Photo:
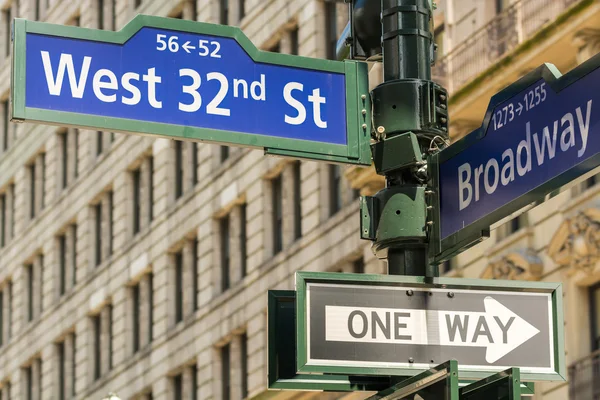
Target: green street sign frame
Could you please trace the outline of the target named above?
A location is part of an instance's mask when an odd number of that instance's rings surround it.
[[[480,218],[444,238],[442,236],[440,208],[443,195],[440,191],[442,164],[465,151],[471,146],[484,139],[487,131],[493,127],[493,120],[496,107],[511,99],[538,82],[543,82],[548,85],[548,90],[558,94],[596,70],[600,68],[600,54],[596,55],[564,75],[552,64],[545,63],[494,95],[490,101],[481,126],[455,143],[430,157],[428,161],[432,187],[437,189],[431,197],[431,215],[433,223],[430,230],[429,255],[430,263],[435,264],[448,260],[489,237],[492,226],[510,216],[514,217],[525,211],[525,207],[538,205],[557,194],[559,190],[567,188],[575,184],[578,178],[589,175],[600,165],[600,154],[596,153],[586,158],[582,162],[508,202]]]
[[[268,389],[273,390],[301,390],[346,392],[357,391],[378,391],[390,386],[390,381],[389,377],[299,374],[295,373],[296,357],[295,327],[296,319],[296,292],[288,290],[268,290]]]
[[[558,283],[519,281],[487,280],[456,278],[433,278],[406,276],[374,275],[366,274],[306,272],[296,272],[297,340],[297,372],[301,374],[336,374],[390,376],[411,376],[427,369],[420,366],[402,361],[393,364],[365,363],[339,360],[311,362],[309,354],[309,313],[308,286],[312,284],[343,287],[382,288],[386,290],[397,289],[403,291],[440,292],[446,294],[453,291],[457,297],[459,292],[475,292],[496,295],[514,296],[525,295],[544,295],[548,297],[549,317],[553,323],[548,332],[552,338],[550,342],[551,346],[548,353],[552,360],[552,368],[547,367],[543,370],[520,367],[522,379],[528,382],[543,381],[564,381],[566,376],[564,344],[564,325],[562,294],[562,284]],[[482,368],[471,368],[462,360],[463,367],[460,371],[460,379],[471,380],[485,378],[500,371],[489,366],[487,371]],[[336,298],[336,306],[343,306],[344,301]],[[361,305],[355,307],[370,307]],[[513,353],[519,353],[517,348]]]
[[[486,400],[490,399],[499,400],[521,400],[521,394],[527,394],[522,392],[520,373],[519,368],[511,368],[461,388],[460,389],[460,400]]]
[[[336,61],[269,52],[257,49],[244,33],[237,27],[144,15],[137,15],[119,31],[106,31],[17,19],[13,22],[13,49],[10,98],[11,104],[11,121],[16,122],[27,122],[138,134],[171,139],[198,141],[253,148],[263,148],[266,154],[331,162],[371,166],[370,134],[371,130],[371,101],[369,93],[367,63],[355,61]],[[278,137],[264,135],[137,120],[26,107],[26,38],[28,33],[112,44],[124,44],[140,30],[147,27],[233,39],[239,44],[255,63],[268,64],[341,74],[345,76],[346,126],[346,145]]]

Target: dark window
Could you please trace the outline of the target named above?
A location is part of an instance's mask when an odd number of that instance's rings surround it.
[[[198,182],[198,144],[195,142],[191,144],[192,146],[192,182],[195,186]]]
[[[583,190],[589,189],[590,188],[594,186],[598,183],[598,175],[593,175],[591,176],[583,182]]]
[[[65,392],[65,376],[66,372],[65,363],[66,358],[65,357],[65,342],[61,342],[57,344],[58,361],[59,367],[58,376],[59,374],[58,381],[58,395],[60,400],[66,399]]]
[[[143,0],[134,0],[134,6],[136,9],[141,5],[142,1]]]
[[[9,135],[9,118],[10,120],[9,111],[9,105],[8,101],[7,101],[2,102],[4,120],[3,118],[4,125],[3,128],[3,148],[2,150],[4,151],[8,149]]]
[[[283,230],[282,225],[283,213],[282,206],[283,208],[282,195],[282,178],[280,174],[279,176],[271,180],[272,196],[272,215],[273,227],[272,225],[273,233],[273,254],[279,253],[283,247]]]
[[[133,188],[133,233],[136,234],[140,232],[141,226],[141,171],[141,167],[132,172]]]
[[[193,310],[198,310],[198,300],[197,302],[198,294],[198,282],[199,276],[198,253],[198,239],[194,238],[192,242],[192,249],[191,253],[192,261],[192,274],[193,278],[192,285],[192,300]]]
[[[6,194],[2,194],[1,196],[0,194],[0,247],[4,247],[6,240],[5,234],[6,224],[7,213],[6,206],[7,197]]]
[[[365,271],[365,267],[364,258],[361,256],[353,262],[352,266],[353,268],[353,273],[364,273]]]
[[[100,378],[101,374],[101,316],[102,315],[98,314],[92,317],[93,328],[94,338],[94,379],[96,380]]]
[[[74,173],[74,178],[77,178],[79,172],[78,167],[78,163],[79,137],[79,130],[75,128],[74,133],[74,150],[73,148],[74,154],[74,163],[73,167]]]
[[[230,153],[229,148],[228,146],[221,146],[220,149],[220,161],[222,162],[226,161],[229,157]]]
[[[102,261],[102,203],[100,202],[94,206],[95,212],[95,264],[100,265]]]
[[[174,390],[174,400],[183,400],[183,378],[181,374],[174,376],[173,380]]]
[[[10,237],[13,238],[15,234],[15,222],[16,224],[15,217],[16,212],[15,195],[15,185],[16,184],[12,183],[9,188],[9,192],[11,196],[11,211],[10,209],[11,216]]]
[[[104,20],[105,20],[104,15],[104,0],[97,0],[97,8],[98,22],[97,20],[98,29],[105,29],[105,25]]]
[[[298,55],[299,53],[299,34],[298,27],[295,27],[290,33],[290,40],[291,54],[294,55]]]
[[[66,279],[67,257],[67,239],[66,234],[62,234],[64,235],[59,236],[59,278],[59,294],[62,295],[66,292]]]
[[[40,0],[35,0],[35,14],[34,18],[35,20],[39,20],[41,16],[40,13]]]
[[[106,350],[108,353],[108,370],[112,369],[113,365],[113,351],[112,353],[113,347],[113,334],[112,311],[112,305],[108,304],[110,305],[105,306],[108,307],[108,330],[107,328],[108,334],[108,345]]]
[[[4,329],[4,318],[5,318],[3,306],[4,306],[4,301],[3,294],[4,294],[3,290],[0,290],[0,346],[2,346],[4,342],[4,337],[3,333]]]
[[[115,30],[116,28],[116,0],[108,0],[110,1],[111,11],[111,24],[110,28],[111,30]]]
[[[109,255],[113,253],[113,226],[114,222],[113,215],[113,199],[114,201],[113,195],[113,191],[109,191],[111,192],[108,192],[108,205],[107,203],[108,211],[108,235],[107,233],[109,244],[108,253]]]
[[[325,11],[325,36],[326,54],[326,58],[331,59],[336,59],[337,31],[337,16],[336,7],[337,3],[332,1],[327,1],[324,3]]]
[[[191,396],[190,400],[197,400],[197,388],[198,384],[197,379],[197,375],[198,373],[196,364],[195,364],[190,367],[191,371]]]
[[[33,321],[34,309],[34,268],[33,264],[26,265],[26,273],[28,288],[27,287],[28,308],[27,321]]]
[[[522,227],[524,226],[521,216],[513,218],[510,222],[510,226],[509,224],[510,229],[510,233],[513,233],[517,231]]]
[[[231,387],[230,376],[230,345],[228,344],[221,348],[221,360],[222,366],[221,371],[222,393],[222,400],[230,400],[230,391]]]
[[[149,221],[153,221],[153,198],[154,200],[153,191],[153,183],[154,179],[153,177],[154,171],[154,167],[153,156],[149,156],[149,166],[148,171],[149,169],[148,190],[149,203],[148,205]]]
[[[183,142],[176,140],[175,143],[175,198],[181,197],[183,193],[183,173],[184,175],[183,166]]]
[[[25,370],[27,385],[26,392],[26,396],[27,400],[33,400],[33,375],[32,366],[28,366]]]
[[[244,278],[247,273],[247,233],[247,223],[246,219],[247,217],[247,207],[246,203],[240,205],[240,243],[241,273],[241,277]]]
[[[293,182],[294,196],[293,194],[294,202],[294,235],[295,239],[301,238],[302,234],[302,208],[301,185],[301,163],[298,161],[293,164]]]
[[[449,272],[453,269],[454,259],[450,259],[443,262],[439,265],[439,273],[440,275],[445,274]]]
[[[11,50],[11,25],[13,18],[12,13],[12,9],[9,5],[9,7],[3,10],[3,14],[5,26],[5,56],[9,57]]]
[[[43,153],[39,155],[39,156],[41,160],[41,170],[40,175],[41,183],[39,196],[41,197],[40,202],[42,210],[43,209],[45,205],[45,153]]]
[[[246,332],[240,336],[240,363],[241,385],[241,390],[242,398],[246,398],[248,394],[248,356],[247,351],[248,353],[247,342],[248,340]]]
[[[238,0],[239,14],[239,21],[241,21],[245,15],[245,0]]]
[[[600,349],[600,285],[598,284],[593,286],[589,289],[590,309],[590,315],[591,319],[590,323],[591,327],[591,340],[592,346],[591,351],[593,352]]]
[[[221,288],[223,292],[228,289],[230,285],[230,276],[229,233],[229,215],[226,215],[219,220],[220,241],[221,257]]]
[[[31,218],[35,217],[35,209],[36,211],[35,202],[36,193],[35,195],[36,181],[36,170],[35,163],[34,163],[29,166],[30,188],[30,216]]]
[[[72,234],[71,249],[71,257],[72,277],[72,285],[75,286],[77,279],[76,272],[77,274],[77,226],[78,225],[75,224],[71,225]]]
[[[273,45],[273,46],[268,49],[268,51],[278,53],[282,52],[281,51],[281,49],[280,42],[278,42]]]
[[[229,13],[229,4],[228,0],[220,0],[220,19],[219,17],[220,24],[224,25],[228,25]]]
[[[12,328],[12,304],[13,300],[12,281],[8,281],[8,286],[3,290],[8,290],[8,297],[7,314],[3,317],[5,317],[6,324],[8,325],[7,332],[7,336],[6,338],[7,340],[11,338]]]
[[[75,371],[76,361],[76,350],[77,348],[76,344],[77,342],[75,333],[72,333],[72,337],[71,366],[71,397],[74,398],[76,393],[76,375]]]
[[[134,353],[138,351],[140,347],[140,336],[139,338],[140,330],[140,287],[139,283],[131,287],[132,299],[132,314],[133,318],[132,329],[132,348]]]
[[[103,134],[101,131],[97,131],[96,134],[96,155],[100,155],[103,151]]]
[[[154,274],[150,273],[148,278],[149,282],[148,295],[148,313],[147,311],[148,319],[148,342],[151,342],[153,338],[153,275]]]
[[[330,212],[330,216],[336,214],[342,207],[341,184],[342,183],[341,176],[341,170],[340,166],[336,165],[329,165],[330,199],[329,197]]]
[[[183,254],[181,251],[176,253],[174,257],[175,259],[175,321],[176,323],[183,320],[183,261]]]

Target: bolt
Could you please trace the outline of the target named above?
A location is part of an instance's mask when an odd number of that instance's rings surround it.
[[[446,99],[446,95],[442,94],[439,95],[440,100],[445,101]]]
[[[448,294],[447,294],[449,298],[453,298],[454,297],[454,293],[452,292],[448,292]]]
[[[408,360],[408,362],[412,364],[413,362],[414,364],[414,358],[412,357],[411,356]]]
[[[366,109],[362,109],[362,114],[365,115],[366,115],[367,112]]]
[[[434,225],[434,222],[433,221],[429,221],[428,220],[427,225],[430,226]]]
[[[363,101],[366,100],[366,96],[367,95],[363,94],[362,93],[361,98]]]
[[[377,126],[377,132],[381,134],[383,134],[385,132],[385,128],[383,126],[379,126],[378,128]]]
[[[447,122],[447,118],[443,117],[439,120],[443,123],[446,123]]]
[[[432,210],[433,208],[433,206],[427,206],[426,209],[428,210]]]
[[[447,107],[445,103],[441,103],[443,104],[440,104],[440,108],[444,109],[448,108]]]
[[[367,125],[366,124],[362,124],[362,129],[365,130],[367,129]]]
[[[435,193],[433,190],[426,190],[425,193],[427,195],[431,195]]]
[[[414,294],[413,290],[410,290],[410,289],[406,291],[407,296],[412,296]]]

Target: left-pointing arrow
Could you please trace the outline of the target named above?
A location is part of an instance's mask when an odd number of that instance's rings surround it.
[[[182,46],[183,49],[188,53],[190,53],[190,50],[194,50],[196,48],[193,46],[191,46],[190,41],[186,41]]]

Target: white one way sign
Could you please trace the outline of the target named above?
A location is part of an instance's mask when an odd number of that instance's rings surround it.
[[[495,362],[540,332],[539,330],[488,295],[484,300],[485,312],[463,312],[443,310],[426,310],[329,306],[325,306],[326,318],[325,341],[376,343],[389,343],[452,346],[481,347],[486,348],[486,360],[489,364]]]
[[[420,277],[409,277],[298,272],[296,278],[297,300],[297,370],[301,373],[330,373],[364,375],[411,375],[452,359],[457,359],[462,378],[477,378],[517,366],[528,380],[562,380],[564,376],[564,351],[562,347],[562,294],[560,285],[538,282],[508,282],[443,278],[436,278],[434,282],[425,284]]]

